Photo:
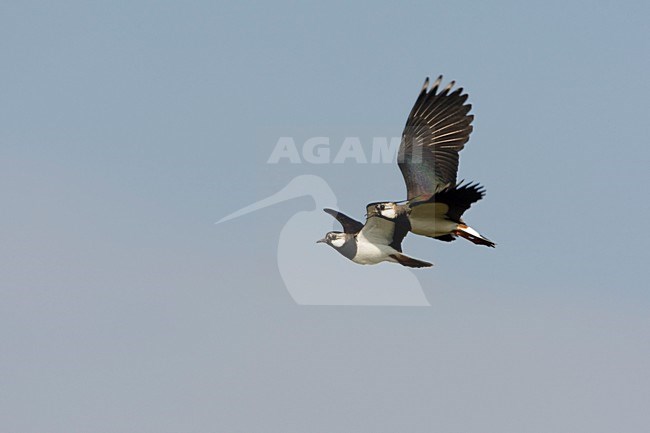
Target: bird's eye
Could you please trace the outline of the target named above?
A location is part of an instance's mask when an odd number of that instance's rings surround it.
[[[378,206],[379,210],[381,211],[385,210],[385,205],[381,204],[379,205]]]

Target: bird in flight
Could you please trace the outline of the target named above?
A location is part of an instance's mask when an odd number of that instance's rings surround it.
[[[328,232],[324,238],[316,243],[326,243],[347,258],[358,264],[375,264],[385,261],[394,262],[409,267],[429,267],[433,264],[410,257],[402,253],[401,243],[408,232],[408,222],[405,215],[401,215],[395,218],[388,218],[378,215],[368,217],[365,224],[355,220],[340,212],[327,208],[323,210],[339,221],[343,228],[343,232]],[[368,212],[374,209],[375,203],[371,203],[367,207]]]
[[[484,196],[486,190],[477,183],[457,182],[459,155],[472,131],[473,115],[468,114],[472,106],[466,103],[468,96],[461,87],[453,91],[454,81],[440,90],[442,75],[431,86],[427,77],[407,120],[398,153],[398,164],[406,185],[408,199],[396,202],[378,202],[367,205],[365,225],[333,210],[324,209],[343,224],[344,232],[330,232],[321,240],[358,264],[374,264],[384,261],[396,262],[405,266],[422,267],[432,265],[401,254],[401,242],[408,232],[449,242],[460,236],[476,244],[494,247],[494,243],[466,224],[462,218],[463,213]],[[408,259],[399,261],[402,256]]]

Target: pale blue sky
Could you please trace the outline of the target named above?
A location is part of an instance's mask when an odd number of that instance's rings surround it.
[[[3,202],[0,218],[0,430],[10,432],[482,432],[646,432],[650,423],[650,350],[648,222],[650,59],[647,2],[475,2],[223,4],[219,2],[71,2],[3,2],[0,6],[0,196]],[[424,77],[442,74],[467,89],[475,116],[473,137],[461,155],[460,177],[479,181],[487,187],[487,197],[468,212],[466,219],[498,244],[494,251],[458,241],[451,245],[408,236],[404,250],[437,266],[417,274],[431,307],[298,307],[285,289],[276,261],[279,233],[292,215],[313,208],[314,202],[305,196],[215,227],[214,222],[232,211],[277,192],[298,174],[314,174],[328,181],[342,210],[360,219],[367,201],[405,198],[400,172],[389,164],[265,164],[279,136],[398,136]],[[315,278],[334,279],[350,265],[341,258],[339,269],[324,268]],[[319,236],[331,228],[317,226]]]

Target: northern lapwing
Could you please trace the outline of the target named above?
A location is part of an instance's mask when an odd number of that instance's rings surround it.
[[[463,183],[456,180],[460,152],[470,137],[474,115],[470,115],[471,105],[466,103],[468,97],[461,88],[451,91],[455,84],[454,80],[438,92],[443,76],[439,76],[430,89],[428,76],[408,117],[398,153],[398,164],[406,184],[407,192],[407,200],[400,202],[389,202],[377,203],[368,211],[368,215],[380,215],[390,219],[406,214],[412,233],[449,242],[460,236],[476,244],[494,247],[495,243],[491,241],[466,224],[462,218],[463,213],[484,196],[486,190],[477,183]]]
[[[367,213],[373,212],[373,214],[368,216],[365,224],[355,220],[340,212],[327,208],[323,210],[339,221],[343,228],[343,232],[333,231],[328,233],[316,243],[326,243],[347,258],[358,264],[369,265],[386,261],[400,264],[404,266],[419,268],[432,266],[432,264],[408,256],[402,253],[401,243],[409,230],[408,218],[404,214],[391,218],[374,212],[377,203],[367,205]]]

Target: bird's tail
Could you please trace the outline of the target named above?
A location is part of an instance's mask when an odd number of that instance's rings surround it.
[[[400,264],[404,266],[409,267],[415,268],[430,267],[434,265],[428,262],[422,261],[405,255],[400,253],[396,254],[392,254],[390,257],[394,259]]]
[[[485,237],[472,228],[464,224],[459,224],[457,228],[453,233],[458,236],[462,237],[474,243],[474,244],[483,245],[494,248],[496,244]]]

